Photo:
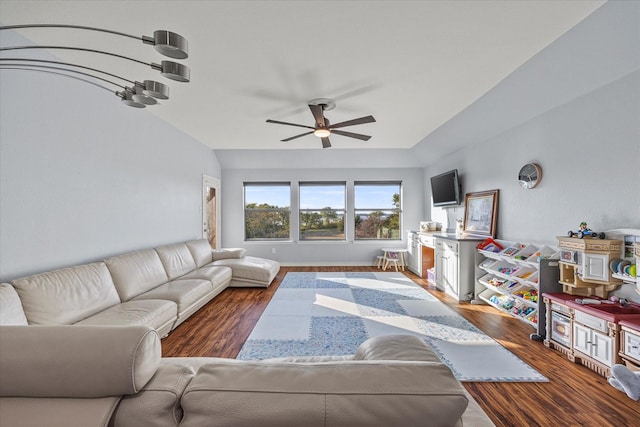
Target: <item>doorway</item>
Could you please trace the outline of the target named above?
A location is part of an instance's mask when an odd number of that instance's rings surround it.
[[[213,249],[220,248],[220,242],[221,219],[220,214],[220,180],[203,174],[203,203],[202,210],[203,216],[202,220],[203,224],[203,238],[207,239]]]

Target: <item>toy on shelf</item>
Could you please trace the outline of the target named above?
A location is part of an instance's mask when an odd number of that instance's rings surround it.
[[[489,252],[497,253],[503,250],[504,249],[502,245],[501,245],[493,239],[492,238],[488,238],[478,244],[477,247],[479,250],[483,250]]]
[[[605,233],[601,232],[595,232],[587,227],[587,223],[583,221],[580,224],[578,231],[573,231],[571,230],[567,233],[568,237],[577,237],[581,239],[586,236],[594,238],[605,239]]]

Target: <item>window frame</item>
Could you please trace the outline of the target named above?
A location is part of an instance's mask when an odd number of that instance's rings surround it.
[[[258,242],[263,241],[267,242],[274,241],[291,241],[292,232],[291,225],[292,221],[291,196],[291,182],[285,181],[276,181],[274,182],[243,182],[243,233],[245,242]],[[286,214],[288,218],[288,235],[285,237],[248,237],[247,228],[247,212],[262,212],[267,213],[278,212],[282,214]],[[289,199],[289,206],[284,207],[262,208],[247,208],[247,187],[285,187],[288,189]]]
[[[403,215],[402,203],[403,205],[403,184],[401,180],[372,180],[370,181],[355,181],[353,184],[354,203],[353,214],[353,219],[352,223],[354,230],[353,236],[355,241],[359,241],[363,242],[370,241],[401,241],[403,238],[402,229]],[[396,214],[398,219],[397,237],[384,238],[374,237],[358,237],[358,229],[356,222],[359,212],[366,212],[367,216],[374,212],[381,212],[385,213],[389,212],[389,216]],[[359,207],[357,204],[357,188],[360,186],[397,186],[398,188],[398,197],[399,197],[398,206],[394,208],[384,207]]]
[[[347,185],[346,181],[300,181],[298,184],[298,241],[306,243],[313,242],[343,242],[347,241],[347,220],[348,216],[347,203]],[[302,200],[302,189],[313,187],[331,187],[329,186],[341,187],[343,192],[343,201],[342,208],[329,208],[328,210],[335,213],[337,217],[342,219],[343,228],[342,232],[343,238],[303,238],[303,230],[302,221],[305,213],[320,212],[327,211],[327,206],[320,207],[306,208],[301,208]]]

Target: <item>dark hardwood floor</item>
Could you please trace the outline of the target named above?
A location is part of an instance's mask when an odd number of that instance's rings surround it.
[[[609,385],[606,379],[585,367],[571,362],[562,353],[546,348],[542,343],[529,340],[529,334],[534,332],[533,328],[488,306],[481,305],[459,304],[442,292],[429,289],[424,281],[412,273],[406,272],[407,276],[414,280],[512,352],[548,378],[550,382],[544,383],[467,382],[463,384],[497,426],[572,426],[625,427],[640,426],[640,402],[635,402]],[[269,288],[228,288],[176,329],[162,343],[164,357],[205,356],[235,358],[286,273],[290,271],[377,271],[372,267],[283,267]]]

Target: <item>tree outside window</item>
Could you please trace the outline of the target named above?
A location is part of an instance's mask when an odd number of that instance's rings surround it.
[[[307,183],[302,182],[299,184],[300,204],[299,214],[300,222],[300,240],[345,240],[345,226],[344,222],[345,212],[345,183],[325,183],[321,182]]]
[[[245,240],[290,240],[290,183],[244,183],[244,206]]]
[[[400,230],[401,226],[400,216],[401,212],[401,182],[356,182],[354,186],[355,202],[354,229],[355,228],[355,240],[401,240]]]

